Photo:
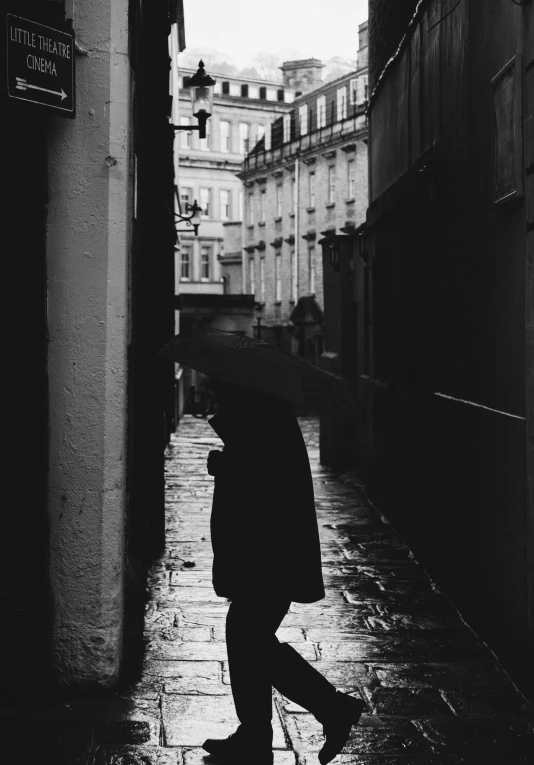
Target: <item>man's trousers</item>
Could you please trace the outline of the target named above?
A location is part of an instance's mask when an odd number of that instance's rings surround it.
[[[266,596],[259,594],[253,599],[249,597],[237,598],[231,602],[226,620],[226,640],[232,690],[237,716],[244,729],[254,734],[271,731],[272,707],[272,686],[288,699],[307,709],[321,722],[325,721],[334,699],[336,689],[294,649],[288,643],[280,643],[275,634],[290,606],[290,601],[282,596],[270,595]]]

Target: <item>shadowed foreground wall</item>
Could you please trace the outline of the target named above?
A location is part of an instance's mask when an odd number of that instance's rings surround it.
[[[130,75],[128,56],[128,0],[94,3],[83,0],[76,3],[75,25],[78,43],[89,52],[76,58],[78,114],[75,120],[54,119],[49,135],[48,284],[50,448],[49,497],[50,546],[49,571],[52,593],[54,664],[61,684],[111,686],[119,673],[122,636],[126,418],[126,353],[128,337],[128,262],[131,195],[128,190],[131,163],[129,147]]]
[[[390,66],[370,101],[370,199],[365,246],[372,277],[372,373],[367,384],[370,424],[361,443],[376,498],[409,539],[417,555],[449,593],[468,620],[496,652],[517,683],[530,692],[534,690],[533,532],[526,501],[527,478],[533,471],[524,454],[531,420],[531,397],[525,397],[525,380],[529,380],[532,353],[525,330],[525,311],[530,304],[531,278],[525,278],[525,239],[529,210],[522,198],[508,204],[494,205],[494,115],[492,79],[515,55],[522,54],[524,127],[530,119],[529,83],[532,55],[532,4],[431,0],[421,5],[421,15],[395,62]],[[370,1],[370,61],[385,63],[399,41],[399,19],[385,15],[378,20],[385,3]],[[525,128],[525,167],[532,143]]]

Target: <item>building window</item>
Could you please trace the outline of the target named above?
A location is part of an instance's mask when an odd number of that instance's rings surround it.
[[[180,190],[180,211],[182,214],[187,213],[188,208],[187,207],[192,201],[192,189],[187,187],[181,187]]]
[[[206,245],[201,246],[201,281],[209,281],[211,276],[211,247]]]
[[[308,251],[308,260],[309,282],[309,291],[311,295],[315,294],[316,276],[316,264],[315,247],[310,247]]]
[[[259,91],[259,98],[262,99],[266,99],[267,97],[267,90],[266,86],[260,86]]]
[[[347,89],[345,85],[337,90],[337,120],[339,121],[343,120],[347,118]]]
[[[243,191],[240,189],[238,192],[238,220],[241,221],[243,220]]]
[[[348,198],[352,200],[355,196],[355,159],[350,159],[347,164],[348,178]]]
[[[220,145],[220,151],[226,153],[230,152],[230,123],[227,121],[220,121],[219,125]]]
[[[278,89],[277,92],[277,100],[281,102],[284,102],[285,98],[285,93],[284,89]]]
[[[295,200],[296,192],[296,188],[295,177],[292,175],[290,183],[290,210],[291,214],[295,214],[296,202],[296,198]]]
[[[308,104],[304,104],[299,107],[299,116],[300,132],[300,136],[308,134]]]
[[[275,256],[275,302],[281,302],[282,298],[282,286],[281,263],[281,253],[277,252]]]
[[[261,222],[265,222],[266,216],[266,190],[261,190],[260,195],[260,220]]]
[[[265,125],[258,125],[257,136],[257,141],[260,141],[264,136],[265,135],[266,129]]]
[[[309,193],[309,208],[315,207],[315,172],[310,172],[308,179],[309,183],[308,187]]]
[[[336,175],[335,166],[328,166],[328,194],[327,199],[329,204],[335,203],[335,189]]]
[[[350,80],[350,104],[362,104],[368,99],[368,75],[361,75],[356,78]]]
[[[249,128],[249,123],[239,123],[239,153],[246,154],[248,150]]]
[[[282,193],[283,189],[282,184],[276,184],[276,217],[278,218],[282,217]]]
[[[254,197],[252,192],[248,196],[248,203],[249,201],[248,210],[248,225],[253,225],[254,223]]]
[[[260,302],[265,304],[265,258],[261,257],[260,260]]]
[[[255,260],[252,256],[249,260],[249,276],[250,290],[250,294],[255,295],[256,290],[255,275]]]
[[[356,85],[355,102],[358,104],[364,103],[368,98],[368,75],[361,75],[356,78]]]
[[[286,113],[283,117],[283,142],[286,143],[290,142],[291,138],[291,115]]]
[[[222,84],[222,94],[227,95],[231,94],[230,93],[230,82],[228,81],[223,81]]]
[[[327,96],[323,95],[317,98],[317,128],[322,128],[326,126],[326,97]]]
[[[271,124],[269,124],[265,126],[265,150],[267,151],[271,149],[271,132],[272,134]]]
[[[258,140],[258,124],[251,123],[249,130],[249,151],[255,146]]]
[[[352,78],[349,83],[349,101],[351,105],[357,104],[357,90],[358,78]]]
[[[296,251],[292,249],[291,254],[291,298],[294,303],[297,299],[297,289],[298,285],[297,272],[297,266]]]
[[[241,87],[241,97],[249,98],[249,88],[248,84],[242,84]]]
[[[189,281],[191,277],[191,248],[187,246],[182,245],[181,250],[181,270],[180,275],[181,281]]]
[[[211,124],[210,120],[207,120],[206,125],[206,138],[202,139],[199,139],[199,146],[201,150],[205,151],[210,150],[211,146]]]
[[[220,190],[220,216],[221,220],[230,220],[230,191],[226,190]]]
[[[202,213],[204,217],[211,217],[211,189],[207,188],[200,188],[200,206],[203,212]]]
[[[186,131],[180,131],[179,136],[179,148],[183,149],[184,148],[191,148],[191,133]],[[180,124],[187,125],[191,125],[191,118],[187,117],[180,118]]]

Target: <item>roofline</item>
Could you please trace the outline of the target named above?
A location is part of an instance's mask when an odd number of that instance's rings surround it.
[[[260,79],[244,76],[223,74],[215,70],[211,70],[210,73],[226,80],[231,80],[244,81],[257,84],[266,85],[271,85],[278,88],[282,87],[286,90],[295,91],[295,88],[288,88],[284,86],[282,80],[274,80]],[[178,69],[180,73],[194,73],[198,70],[189,67],[185,67],[178,65]]]
[[[347,79],[354,79],[356,76],[367,73],[369,67],[365,66],[347,73],[335,79],[323,84],[295,98],[293,105],[300,103],[313,94],[314,96],[320,93],[320,91],[327,89],[338,84],[343,80]]]

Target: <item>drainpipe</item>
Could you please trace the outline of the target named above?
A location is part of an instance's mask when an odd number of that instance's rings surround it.
[[[299,198],[300,176],[300,165],[298,156],[295,160],[295,198],[294,202],[295,216],[295,263],[297,282],[297,303],[300,296],[300,285],[301,281],[300,276],[300,259],[299,255],[300,239],[300,214]]]
[[[243,197],[242,212],[241,229],[240,236],[241,240],[242,274],[242,293],[243,295],[247,294],[247,285],[249,276],[248,273],[248,257],[245,256],[245,222],[249,219],[247,218],[248,212],[246,207],[247,203],[247,197],[244,179],[242,179],[242,193]]]

